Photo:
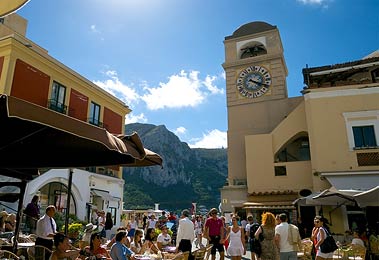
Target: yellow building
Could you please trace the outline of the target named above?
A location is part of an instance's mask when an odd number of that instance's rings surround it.
[[[287,71],[279,31],[276,27],[264,22],[252,22],[239,27],[232,35],[225,37],[225,61],[223,65],[226,75],[228,122],[228,175],[227,182],[221,190],[221,205],[223,212],[236,212],[241,215],[252,214],[257,218],[265,211],[276,213],[287,212],[294,223],[301,216],[305,225],[312,227],[314,214],[322,214],[330,220],[332,231],[342,233],[361,220],[363,211],[359,208],[342,205],[314,206],[302,206],[292,203],[298,198],[322,191],[333,186],[337,189],[367,190],[379,185],[379,56],[342,64],[312,68],[304,68],[303,73],[305,86],[301,96],[288,98],[286,81]],[[379,219],[378,208],[367,207],[366,211],[375,213],[366,219],[373,224]]]
[[[97,127],[104,128],[113,134],[123,134],[125,129],[125,115],[131,112],[128,106],[124,103],[49,55],[48,51],[26,37],[27,21],[17,14],[12,14],[0,19],[0,94],[4,94],[21,99],[93,125]],[[120,223],[119,216],[121,212],[124,180],[122,178],[122,167],[113,166],[109,167],[88,167],[84,169],[74,169],[81,173],[74,176],[73,193],[70,212],[82,219],[90,220],[91,208],[96,207],[100,210],[111,211],[115,218],[116,223]],[[60,201],[67,196],[67,171],[48,169],[39,170],[46,173],[29,183],[26,204],[34,194],[40,195],[42,207],[52,204],[56,205],[58,209],[63,212],[68,205],[63,205]]]

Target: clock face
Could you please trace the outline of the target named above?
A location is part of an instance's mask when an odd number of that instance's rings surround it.
[[[268,70],[261,66],[250,66],[240,72],[237,79],[237,88],[240,94],[245,97],[250,98],[255,98],[259,97],[263,95],[268,91],[271,84],[271,76]]]

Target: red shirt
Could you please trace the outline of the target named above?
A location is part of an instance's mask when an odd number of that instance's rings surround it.
[[[209,228],[209,236],[218,236],[222,235],[220,233],[221,227],[223,227],[223,224],[221,219],[219,218],[215,219],[212,217],[211,217],[207,219],[204,226]]]

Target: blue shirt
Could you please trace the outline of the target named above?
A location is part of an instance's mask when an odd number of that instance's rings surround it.
[[[133,252],[122,243],[120,241],[116,241],[116,243],[112,245],[110,253],[112,260],[125,260],[129,259],[126,257],[129,256],[133,254]]]

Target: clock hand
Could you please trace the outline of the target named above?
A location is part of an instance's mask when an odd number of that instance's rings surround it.
[[[258,84],[264,85],[268,86],[270,84],[268,84],[258,81],[251,79],[248,80],[249,84],[251,82]]]

